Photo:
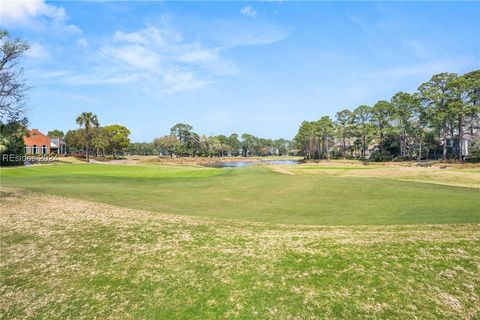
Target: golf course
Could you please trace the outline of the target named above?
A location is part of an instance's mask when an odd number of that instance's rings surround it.
[[[160,320],[263,319],[278,320],[363,319],[445,319],[480,320],[480,1],[456,1],[158,1],[0,0],[0,320]]]
[[[480,173],[478,166],[426,167],[392,165],[367,165],[338,162],[292,165],[255,165],[239,168],[216,168],[155,163],[103,164],[70,163],[1,168],[1,283],[0,318],[141,319],[175,318],[180,319],[232,318],[247,319],[300,319],[369,317],[376,318],[458,318],[473,319],[480,317]]]

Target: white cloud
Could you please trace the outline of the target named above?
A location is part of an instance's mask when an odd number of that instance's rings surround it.
[[[164,81],[167,86],[160,91],[167,93],[172,93],[178,91],[182,91],[198,89],[208,85],[210,81],[203,79],[199,78],[193,73],[183,71],[185,72],[169,72],[164,75]]]
[[[165,27],[161,29],[150,26],[144,29],[134,32],[130,32],[128,33],[120,31],[116,31],[113,36],[113,41],[124,42],[128,42],[136,44],[147,45],[154,45],[158,47],[165,46],[172,43],[178,43],[182,41],[182,37],[180,33],[170,28]]]
[[[214,48],[212,49],[201,49],[190,51],[179,57],[179,60],[186,62],[193,62],[210,61],[218,59],[219,55],[219,48]]]
[[[251,17],[255,17],[257,13],[250,5],[247,5],[240,10],[241,14]]]
[[[53,5],[47,4],[42,0],[2,0],[2,23],[9,24],[17,23],[22,24],[28,24],[33,19],[39,16],[43,16],[54,20],[63,21],[66,16],[65,9],[57,7]]]
[[[49,32],[57,34],[61,33],[68,34],[81,34],[82,32],[80,28],[75,25],[66,23],[68,17],[64,8],[54,5],[46,3],[45,0],[2,0],[0,17],[1,19],[1,24],[10,27],[27,27],[31,30],[41,33],[45,33]]]
[[[286,38],[288,34],[281,30],[273,30],[273,29],[268,32],[263,33],[253,32],[255,31],[250,32],[246,31],[244,33],[233,36],[229,40],[228,45],[232,47],[237,46],[267,45],[274,43],[282,40]]]
[[[111,40],[101,47],[95,55],[95,60],[85,74],[65,76],[64,83],[83,85],[110,84],[130,84],[140,87],[142,91],[154,94],[160,94],[199,89],[217,81],[219,77],[234,74],[237,70],[233,63],[224,57],[223,52],[238,46],[257,45],[264,45],[278,41],[286,37],[286,33],[274,26],[262,25],[258,28],[238,31],[234,28],[237,33],[231,33],[232,37],[227,37],[229,42],[220,41],[221,45],[206,45],[198,41],[187,41],[180,32],[167,26],[160,28],[149,26],[143,29],[131,32],[118,30],[113,33]]]
[[[29,58],[32,59],[48,59],[51,57],[47,49],[41,44],[37,42],[34,42],[30,43],[30,49],[26,51],[25,55]]]
[[[107,68],[110,72],[100,72],[104,74],[117,74],[121,73],[130,75],[130,80],[142,83],[143,91],[155,93],[169,93],[197,89],[205,86],[212,82],[215,77],[231,73],[234,68],[228,68],[228,63],[220,55],[221,48],[215,47],[208,47],[198,42],[191,42],[185,41],[179,31],[166,27],[162,28],[149,27],[133,32],[115,31],[111,42],[100,49],[100,57],[103,62],[101,68]],[[114,75],[110,80],[119,78]]]
[[[117,62],[121,63],[134,68],[150,70],[157,69],[160,65],[160,55],[156,52],[151,50],[144,46],[138,45],[125,45],[123,46],[110,46],[102,48],[101,51],[107,58],[111,58]]]
[[[142,29],[129,32],[122,30],[118,30],[112,33],[110,39],[106,39],[100,47],[94,48],[84,37],[80,37],[75,43],[86,48],[77,63],[69,64],[66,71],[34,73],[35,78],[43,82],[47,81],[69,85],[119,85],[130,86],[154,95],[199,89],[217,81],[223,77],[235,74],[238,70],[232,61],[226,58],[225,52],[239,46],[258,45],[264,45],[283,39],[287,34],[276,27],[265,24],[247,29],[231,28],[221,29],[220,38],[214,38],[188,40],[177,30],[165,24],[161,27],[148,26]]]

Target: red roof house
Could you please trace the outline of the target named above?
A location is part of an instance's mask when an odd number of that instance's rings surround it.
[[[61,139],[50,138],[42,133],[37,129],[31,129],[24,138],[25,148],[25,153],[28,154],[66,154],[66,146],[65,142]]]

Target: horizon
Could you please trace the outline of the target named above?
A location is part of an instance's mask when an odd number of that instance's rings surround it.
[[[454,72],[460,74],[480,68],[480,24],[476,18],[480,10],[479,2],[445,3],[296,3],[290,2],[270,3],[244,2],[222,3],[146,2],[63,2],[38,0],[27,2],[4,1],[2,5],[1,25],[13,35],[29,41],[31,49],[22,61],[25,77],[32,88],[29,93],[29,128],[36,128],[45,133],[57,129],[65,131],[78,128],[74,120],[83,110],[98,114],[101,125],[120,124],[130,128],[132,141],[148,142],[169,132],[171,127],[180,122],[191,124],[197,133],[208,135],[249,133],[259,137],[292,139],[303,120],[315,120],[324,115],[332,117],[342,109],[353,109],[363,104],[371,105],[380,100],[389,100],[397,91],[414,92],[420,84],[438,72]]]

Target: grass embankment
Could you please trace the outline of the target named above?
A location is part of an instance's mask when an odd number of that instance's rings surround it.
[[[478,189],[457,187],[350,175],[358,172],[370,172],[375,170],[347,170],[349,175],[311,174],[308,169],[290,169],[304,174],[286,175],[262,166],[239,169],[225,169],[158,166],[87,164],[72,165],[51,165],[1,169],[2,184],[73,198],[101,202],[131,208],[167,213],[289,224],[355,225],[457,223],[480,223],[480,198]]]
[[[414,318],[431,319],[478,318],[480,314],[480,233],[478,225],[359,226],[344,227],[290,226],[179,216],[141,211],[29,192],[3,187],[0,208],[0,238],[2,244],[0,254],[0,318],[5,319],[133,319],[210,319],[214,318],[265,319],[370,318],[410,319]]]

